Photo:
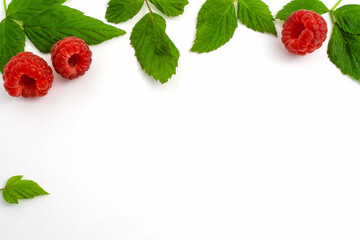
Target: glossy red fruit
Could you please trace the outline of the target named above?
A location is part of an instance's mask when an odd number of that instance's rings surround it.
[[[321,47],[323,43],[326,39],[328,30],[326,22],[323,17],[316,13],[312,11],[306,10],[299,10],[291,14],[291,15],[286,21],[283,26],[282,37],[282,41],[288,51],[291,53],[299,55],[305,55],[313,52]]]
[[[4,86],[6,90],[11,96],[16,97],[22,96],[26,98],[35,97],[41,97],[46,95],[52,86],[53,80],[53,74],[52,70],[49,66],[44,59],[29,52],[22,52],[15,56],[5,65],[3,74]]]
[[[64,78],[73,79],[78,77],[84,75],[87,70],[89,70],[92,60],[92,53],[90,49],[86,43],[82,39],[75,37],[68,37],[59,41],[51,47],[51,56],[52,62],[56,72],[63,76]]]

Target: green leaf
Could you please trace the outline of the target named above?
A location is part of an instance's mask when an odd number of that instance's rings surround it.
[[[19,25],[12,20],[8,19],[3,19],[0,23],[0,71],[3,72],[3,69],[5,65],[11,58],[19,53],[24,51],[25,41],[25,36],[23,31]]]
[[[5,201],[11,204],[18,204],[18,200],[23,199],[30,199],[35,197],[37,196],[50,194],[45,191],[36,183],[32,181],[28,180],[22,180],[22,176],[14,176],[8,180],[6,185],[3,191],[3,197]]]
[[[332,35],[329,43],[328,50],[328,55],[330,59],[344,74],[348,75],[357,80],[360,80],[360,35],[350,34],[341,29],[336,23],[334,26]]]
[[[166,83],[171,76],[175,74],[178,64],[178,60],[180,55],[178,50],[172,41],[170,40],[165,31],[166,27],[166,22],[160,15],[148,13],[135,25],[130,36],[131,44],[135,50],[135,54],[141,66],[149,76],[153,76],[154,78],[162,83]]]
[[[207,0],[203,5],[200,10],[197,19],[197,28],[196,37],[191,51],[200,53],[209,52],[217,49],[225,44],[232,38],[235,31],[238,25],[237,20],[235,7],[234,0]]]
[[[187,0],[149,0],[151,3],[155,5],[158,10],[159,10],[164,14],[170,17],[175,16],[181,15],[184,11],[185,6],[189,3]]]
[[[345,31],[349,33],[356,34],[360,34],[360,5],[350,4],[352,5],[346,5],[338,9],[333,12],[332,13],[336,20],[336,23]]]
[[[66,6],[59,5],[48,8],[33,16],[26,19],[23,25],[25,33],[32,42],[41,52],[45,53],[49,52],[53,44],[62,39],[69,36],[75,36],[83,39],[87,44],[92,45],[98,44],[115,37],[125,34],[125,31],[106,24],[99,20],[83,15],[83,13],[75,9],[70,8]]]
[[[238,0],[238,17],[241,22],[247,27],[260,32],[266,33],[270,33],[277,36],[277,32],[275,26],[273,17],[269,8],[265,3],[260,0]]]
[[[277,19],[285,20],[294,12],[301,9],[310,10],[315,12],[319,14],[323,14],[329,12],[329,10],[322,1],[318,0],[294,0],[289,3],[280,11],[278,13],[276,16]]]
[[[108,7],[106,13],[106,18],[108,22],[117,23],[124,22],[128,20],[133,18],[141,9],[144,3],[144,0],[112,0],[108,3]]]
[[[45,9],[57,4],[61,4],[65,2],[67,0],[12,0],[9,5],[8,8],[7,13],[7,17],[13,19],[21,21],[23,21],[27,18]]]

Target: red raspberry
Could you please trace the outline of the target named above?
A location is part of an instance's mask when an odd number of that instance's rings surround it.
[[[85,74],[85,73],[90,67],[92,60],[92,53],[88,46],[82,39],[75,37],[68,37],[59,41],[51,47],[51,57],[53,65],[57,73],[61,75],[65,78],[72,79],[76,78]]]
[[[286,21],[283,26],[282,37],[282,41],[286,48],[290,53],[301,55],[306,55],[307,53],[311,53],[320,48],[326,39],[328,30],[327,28],[327,24],[323,17],[316,13],[312,11],[306,10],[298,10],[291,15]]]
[[[48,65],[45,60],[29,52],[22,52],[10,59],[10,61],[5,65],[3,74],[4,86],[6,90],[11,96],[16,97],[22,96],[26,98],[33,97],[40,97],[45,96],[51,87],[53,82],[53,74],[52,70]]]

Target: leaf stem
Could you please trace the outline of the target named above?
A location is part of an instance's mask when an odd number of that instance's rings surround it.
[[[5,188],[1,188],[0,191],[6,190],[5,189]]]
[[[4,7],[5,15],[7,15],[7,7],[6,0],[3,0]]]
[[[147,7],[152,15],[152,13],[153,13],[150,7],[148,0],[145,0]],[[4,0],[4,1],[5,1],[6,0]]]
[[[155,21],[153,16],[153,12],[152,11],[149,3],[148,0],[145,0],[145,2],[147,6],[148,10],[149,9],[152,19],[155,25]]]
[[[330,11],[334,11],[339,5],[342,1],[343,0],[339,0],[336,4]]]

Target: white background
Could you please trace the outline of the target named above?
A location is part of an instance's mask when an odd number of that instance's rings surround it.
[[[12,175],[22,175],[37,182],[52,195],[24,201],[15,207],[0,200],[0,239],[13,240],[84,240],[197,240],[201,239],[254,240],[333,240],[337,239],[356,240],[360,239],[360,150],[360,84],[342,74],[327,58],[326,46],[308,56],[300,57],[287,54],[279,38],[254,32],[240,25],[230,43],[213,53],[200,55],[189,52],[194,38],[197,13],[204,1],[191,0],[183,16],[168,19],[167,33],[181,51],[178,73],[166,84],[162,85],[142,73],[129,42],[131,28],[148,11],[145,7],[133,20],[117,26],[127,31],[127,35],[91,47],[94,56],[91,70],[83,77],[69,82],[55,74],[55,83],[48,96],[38,99],[11,98],[1,87],[0,92],[0,178],[2,187]],[[88,15],[104,20],[107,1],[70,0],[67,5],[83,11]],[[288,1],[266,0],[273,13],[277,12]],[[28,41],[26,50],[35,52],[49,61],[51,56],[40,54]],[[325,0],[330,9],[336,0]],[[344,0],[344,4],[359,2]],[[326,19],[331,27],[329,15]],[[277,26],[281,32],[281,22]]]

